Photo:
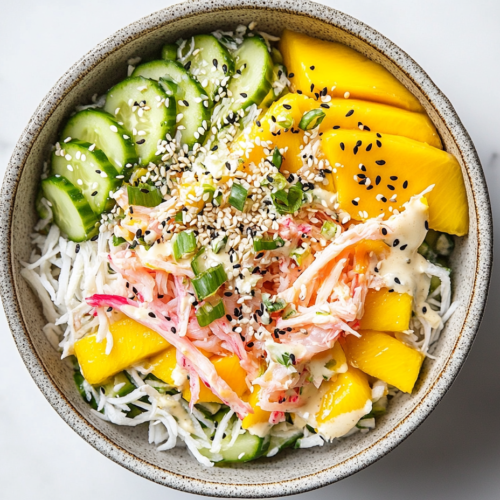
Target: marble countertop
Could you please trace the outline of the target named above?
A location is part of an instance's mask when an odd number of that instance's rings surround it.
[[[486,315],[471,355],[449,393],[423,425],[392,453],[367,469],[339,483],[300,496],[318,500],[325,498],[369,500],[406,499],[499,499],[500,492],[500,436],[497,419],[500,412],[500,378],[498,374],[500,347],[500,309],[496,303],[500,292],[500,270],[495,268]],[[495,189],[500,186],[500,85],[500,3],[496,0],[421,0],[417,2],[397,0],[322,0],[327,4],[356,17],[386,35],[414,58],[428,73],[453,103],[476,145],[488,180],[498,230],[500,202]],[[75,434],[58,416],[38,390],[25,368],[10,335],[4,315],[0,314],[0,497],[5,500],[36,498],[40,500],[59,498],[83,499],[134,498],[165,495],[174,500],[187,500],[191,495],[166,489],[139,477],[108,460]],[[2,2],[0,9],[0,89],[4,119],[0,120],[0,177],[16,142],[37,105],[56,80],[83,54],[117,29],[172,2],[168,0],[150,0],[146,2],[89,0],[82,4],[64,0]]]

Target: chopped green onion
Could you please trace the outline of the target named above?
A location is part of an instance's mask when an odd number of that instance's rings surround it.
[[[222,201],[222,192],[215,197],[213,198],[213,202],[215,206],[220,206]]]
[[[283,214],[292,214],[299,210],[302,205],[303,193],[302,186],[299,182],[291,187],[287,192],[284,190],[279,190],[274,193],[271,193],[271,197],[274,204],[278,213]]]
[[[241,184],[233,183],[230,193],[229,202],[230,205],[241,211],[243,211],[248,194],[248,190],[244,188]]]
[[[196,238],[193,231],[181,231],[175,238],[173,245],[174,256],[177,261],[193,253],[196,249]]]
[[[285,243],[283,239],[279,235],[276,239],[270,240],[262,239],[264,238],[258,239],[254,239],[253,243],[254,251],[257,252],[270,250],[274,250],[278,248],[283,247]]]
[[[281,354],[276,356],[276,361],[286,367],[292,365],[291,357],[289,353],[285,352],[284,352]]]
[[[270,294],[268,294],[264,293],[263,295],[262,293],[262,300],[267,310],[270,314],[280,311],[286,308],[287,304],[283,299],[279,298],[276,295],[274,298],[274,303],[271,299],[271,298]]]
[[[293,307],[292,305],[287,306],[287,307],[282,315],[282,319],[287,319],[297,314],[297,312]]]
[[[291,257],[295,260],[298,265],[298,266],[302,266],[305,262],[307,258],[311,255],[310,250],[307,248],[299,247],[294,250],[290,253],[290,257]]]
[[[204,327],[209,325],[214,321],[221,318],[225,315],[225,309],[222,300],[220,300],[214,305],[207,303],[198,309],[195,313],[200,327]]]
[[[283,128],[288,129],[292,127],[294,122],[293,118],[291,114],[292,113],[282,113],[276,117],[276,123]]]
[[[183,223],[183,211],[181,210],[176,214],[175,218],[175,222],[178,222]]]
[[[328,221],[325,221],[322,226],[321,231],[321,233],[324,238],[328,240],[332,240],[335,236],[338,228],[336,224],[332,222]]]
[[[201,258],[202,256],[205,252],[205,247],[201,247],[196,254],[193,259],[191,263],[191,267],[196,276],[202,273],[205,269],[203,262]]]
[[[266,175],[263,179],[261,182],[261,185],[268,185],[270,184],[278,190],[283,190],[288,184],[286,179],[281,173],[277,172],[274,176],[269,174],[269,176],[273,180],[270,182]]]
[[[228,280],[227,275],[222,264],[220,264],[215,267],[210,268],[191,280],[191,282],[195,290],[198,300],[201,301],[217,292],[220,286]]]
[[[206,202],[207,203],[212,201],[215,192],[215,188],[213,185],[209,184],[204,184],[202,185],[203,189],[203,193],[209,193],[209,197],[205,200],[204,196],[203,198],[204,202]]]
[[[299,124],[299,128],[306,131],[311,130],[319,126],[325,117],[325,113],[320,109],[314,109],[307,112],[303,115],[301,120]]]
[[[155,207],[163,202],[163,198],[160,192],[156,187],[145,184],[139,184],[139,186],[137,187],[129,185],[127,186],[127,190],[129,205],[132,205],[148,207]]]
[[[113,235],[113,244],[114,246],[118,246],[124,243],[126,243],[126,241],[125,239],[121,237],[117,237],[116,235]]]
[[[279,147],[275,147],[273,151],[272,160],[273,165],[279,170],[281,167],[283,159],[283,157],[280,152],[278,148]]]
[[[214,243],[212,243],[212,249],[215,254],[218,254],[226,245],[228,240],[228,236],[226,235],[220,240]]]

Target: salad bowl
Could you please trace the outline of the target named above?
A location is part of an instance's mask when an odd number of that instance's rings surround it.
[[[331,8],[306,0],[216,0],[208,2],[200,0],[173,5],[138,21],[112,35],[86,55],[66,72],[40,104],[18,142],[5,175],[0,203],[3,216],[1,222],[4,237],[0,240],[1,293],[7,317],[19,351],[34,380],[51,405],[74,430],[104,455],[130,470],[152,481],[187,492],[214,496],[255,498],[297,494],[335,482],[364,468],[388,453],[420,425],[448,390],[465,360],[479,326],[486,301],[492,261],[492,223],[489,199],[483,172],[472,142],[451,104],[422,69],[405,53],[382,35],[355,19]],[[92,95],[100,95],[126,76],[127,61],[139,55],[146,58],[158,51],[163,44],[192,34],[224,29],[255,22],[261,30],[277,36],[286,28],[346,44],[383,66],[417,97],[438,130],[446,150],[454,155],[460,163],[467,191],[470,225],[469,236],[459,239],[453,257],[453,300],[460,304],[444,330],[432,353],[435,359],[426,359],[413,395],[398,394],[390,403],[390,411],[380,419],[376,429],[366,434],[359,433],[319,448],[287,451],[275,457],[246,464],[207,468],[192,460],[185,448],[176,448],[165,453],[148,444],[147,429],[119,427],[95,417],[80,396],[72,381],[72,368],[62,362],[43,331],[45,323],[42,306],[20,274],[20,261],[28,261],[31,251],[30,235],[36,221],[35,200],[43,164],[63,122],[76,105],[91,102]]]

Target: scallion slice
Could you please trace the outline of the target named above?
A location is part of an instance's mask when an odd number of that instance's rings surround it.
[[[276,239],[270,240],[262,239],[264,238],[258,239],[254,239],[253,243],[254,251],[257,252],[263,251],[272,250],[283,247],[285,243],[283,239],[279,235]]]
[[[196,276],[200,274],[205,270],[205,266],[203,264],[202,256],[205,252],[205,247],[201,247],[193,258],[193,259],[191,263],[191,267]]]
[[[262,185],[271,185],[278,190],[282,190],[287,187],[288,184],[286,178],[280,173],[278,172],[273,175],[270,174],[262,179],[261,184]]]
[[[175,238],[173,245],[174,256],[177,261],[188,256],[193,253],[196,249],[197,242],[193,231],[181,231]]]
[[[321,124],[326,115],[321,109],[314,109],[307,112],[303,115],[299,124],[299,128],[306,131],[311,130],[315,128]]]
[[[295,249],[290,253],[290,257],[292,257],[296,262],[299,266],[302,266],[305,261],[311,254],[309,249],[301,247]]]
[[[183,223],[183,212],[181,209],[176,215],[174,221],[175,219],[175,222]]]
[[[195,290],[198,300],[201,301],[217,292],[220,286],[228,280],[227,275],[222,264],[220,264],[215,267],[210,268],[193,278],[191,282]]]
[[[337,232],[337,225],[334,223],[329,221],[325,221],[322,226],[321,231],[322,236],[326,239],[330,240],[334,238]]]
[[[226,245],[228,240],[228,236],[226,235],[220,240],[212,244],[212,249],[215,254],[218,254]]]
[[[126,241],[125,239],[121,237],[117,237],[116,235],[113,235],[113,246],[118,246],[124,243],[126,243]]]
[[[139,184],[139,186],[137,187],[129,185],[127,186],[127,190],[129,205],[132,205],[148,207],[155,207],[164,201],[160,192],[156,187],[145,184]]]
[[[241,184],[237,183],[233,183],[230,193],[229,202],[230,205],[241,211],[243,211],[248,194],[248,190],[244,188]]]
[[[275,147],[273,151],[272,160],[273,165],[279,170],[280,170],[282,164],[283,158],[278,148],[279,147]]]
[[[290,214],[294,213],[300,209],[302,205],[302,201],[304,192],[300,183],[298,183],[289,188],[288,192],[283,189],[279,190],[274,193],[271,193],[271,197],[275,207],[279,214]]]
[[[221,318],[225,315],[225,309],[222,300],[220,300],[213,305],[211,303],[207,303],[203,306],[198,309],[195,313],[200,327],[204,327],[209,325],[214,321]]]
[[[203,189],[203,201],[206,203],[212,202],[215,191],[215,187],[213,185],[209,184],[204,184],[202,185]],[[205,199],[205,193],[208,193],[209,195],[207,199]]]
[[[262,300],[267,310],[270,314],[280,311],[286,308],[287,304],[284,300],[275,296],[275,298],[274,303],[271,299],[271,298],[270,294],[268,294],[264,293],[263,295],[262,293]]]

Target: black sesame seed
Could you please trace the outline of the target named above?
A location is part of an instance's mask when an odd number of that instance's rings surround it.
[[[358,201],[354,200],[352,200],[352,204],[356,206],[358,206]]]
[[[367,188],[367,190],[370,190],[374,188],[374,186],[373,185],[369,185]]]
[[[377,176],[375,181],[376,185],[380,185],[379,184],[381,181],[381,176]]]
[[[112,307],[108,307],[107,310],[107,312],[110,312],[114,309]]]
[[[394,292],[394,289],[389,289],[389,293],[390,293]]]
[[[378,267],[375,267],[374,270],[377,274],[379,271]]]
[[[172,334],[173,332],[175,335],[177,331],[175,327],[171,327]]]
[[[376,143],[379,148],[383,146],[382,145],[381,141],[377,140]]]
[[[271,175],[267,175],[266,178],[270,183],[272,183],[274,179],[273,178]]]
[[[256,257],[256,259],[259,259],[263,257],[264,256],[264,252],[259,252]]]
[[[382,196],[381,201],[385,203],[386,201],[387,203],[387,198],[383,197]]]
[[[229,297],[233,295],[232,292],[224,292],[224,295],[227,297]]]
[[[189,107],[189,102],[186,100],[184,100],[182,101],[185,106],[188,107]]]
[[[222,67],[224,73],[227,73],[228,69],[227,65],[225,64],[223,64]]]
[[[407,244],[403,245],[400,247],[400,250],[404,251],[407,247]]]
[[[254,346],[254,342],[250,342],[247,344],[248,345],[246,346],[250,348]]]
[[[366,177],[366,175],[364,174],[357,174],[358,177],[362,179],[365,179]]]
[[[400,282],[399,278],[395,277],[397,278],[394,278],[395,283],[400,284],[402,283]]]
[[[364,125],[364,130],[368,131],[372,131],[371,130],[368,126]]]
[[[132,290],[134,294],[137,294],[138,292],[136,288],[134,287],[132,287]]]
[[[323,108],[329,109],[330,107],[328,104],[324,103],[323,103],[319,106]]]
[[[406,189],[408,186],[408,181],[406,180],[403,184],[403,188]]]
[[[345,150],[345,146],[343,142],[340,143],[340,148],[344,151]]]
[[[371,143],[366,147],[366,151],[368,152],[372,149],[372,145]]]
[[[233,268],[236,269],[241,268],[241,264],[237,264],[233,265]]]
[[[376,164],[382,166],[383,164],[384,166],[386,162],[383,160],[378,160],[377,159]]]
[[[390,176],[390,179],[394,181],[395,181],[399,178],[396,176]]]
[[[389,189],[393,191],[395,190],[395,187],[389,184],[387,185],[388,189]]]
[[[149,312],[148,315],[152,318],[156,318],[156,316],[153,312]]]
[[[312,83],[310,87],[310,92],[313,92],[314,87],[314,83]]]
[[[332,127],[334,128],[333,129],[335,130],[340,129],[340,126],[336,125]]]
[[[345,116],[348,117],[352,116],[354,112],[354,109],[350,110],[349,110]]]
[[[358,146],[356,146],[353,148],[353,152],[355,156],[356,155],[358,151]]]
[[[398,246],[400,242],[399,239],[395,239],[393,242],[393,247],[394,247]]]
[[[425,229],[428,230],[429,228],[429,226],[428,221],[425,221]]]
[[[217,68],[218,66],[218,60],[214,58],[212,62],[213,62],[214,67]]]
[[[382,138],[381,134],[379,133],[376,134],[378,138]]]
[[[288,110],[292,109],[292,106],[288,104],[283,104],[283,107]]]
[[[79,253],[80,249],[80,244],[76,244],[75,251],[75,253]]]
[[[214,145],[211,149],[211,151],[216,151],[218,149],[218,145]]]
[[[240,93],[240,94],[243,98],[247,98],[247,93]]]
[[[98,193],[98,191],[94,191],[91,195],[92,196],[96,196]]]
[[[299,94],[300,94],[304,93],[300,90],[295,91]]]
[[[230,322],[231,322],[233,318],[232,317],[231,315],[227,314],[226,315],[226,319]]]
[[[96,241],[98,239],[98,235],[96,235],[92,237],[91,240],[92,241]]]
[[[362,164],[360,164],[359,168],[364,172],[366,172],[366,167]]]
[[[188,70],[190,69],[191,65],[191,61],[188,61],[184,66],[185,69]]]
[[[141,140],[136,141],[136,144],[140,144],[138,145],[145,143],[145,139],[141,139]]]
[[[387,235],[388,233],[387,229],[386,228],[382,228],[382,230],[381,230],[383,235]]]
[[[295,76],[293,72],[291,73],[289,73],[288,77],[291,78],[293,78]]]
[[[427,310],[428,309],[424,306],[422,309],[422,311],[425,315],[427,311]]]
[[[309,67],[311,68],[309,69],[314,70],[315,68],[315,66],[313,65]]]
[[[167,316],[165,316],[165,318],[167,321],[171,321],[171,317]]]

